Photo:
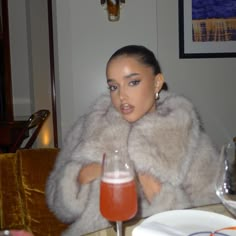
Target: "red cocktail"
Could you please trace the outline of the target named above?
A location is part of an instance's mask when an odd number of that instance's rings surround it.
[[[115,177],[117,173],[110,173],[102,177],[100,191],[100,210],[102,215],[107,219],[111,221],[123,221],[128,220],[134,217],[137,211],[137,198],[136,185],[133,176],[130,176],[129,172],[120,174],[120,177]]]

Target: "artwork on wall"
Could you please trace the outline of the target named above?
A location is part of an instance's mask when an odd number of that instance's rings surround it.
[[[236,0],[179,0],[179,58],[213,58],[236,57]]]

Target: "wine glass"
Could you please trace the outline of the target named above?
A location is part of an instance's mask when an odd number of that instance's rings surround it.
[[[133,170],[131,162],[121,155],[117,149],[112,153],[108,153],[104,154],[103,158],[102,169],[102,174],[100,186],[100,211],[103,217],[109,220],[109,221],[116,222],[117,236],[122,236],[123,231],[122,226],[122,221],[126,221],[132,218],[136,215],[137,211],[137,194],[135,178],[134,170]]]
[[[236,143],[234,142],[230,142],[227,144],[222,146],[221,153],[220,152],[221,158],[221,160],[223,160],[220,170],[219,175],[216,186],[216,193],[217,195],[220,199],[222,203],[232,214],[236,216]]]

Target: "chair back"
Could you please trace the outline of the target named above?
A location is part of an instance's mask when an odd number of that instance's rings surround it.
[[[19,134],[14,143],[10,148],[8,152],[15,153],[17,149],[21,148],[26,149],[30,149],[34,143],[40,131],[42,126],[48,117],[50,113],[50,111],[45,109],[42,109],[32,114],[27,121],[25,126]],[[25,142],[23,145],[24,140]]]

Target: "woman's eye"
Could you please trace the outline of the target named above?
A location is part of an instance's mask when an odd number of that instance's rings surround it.
[[[108,85],[108,89],[111,91],[115,91],[117,88],[117,86],[113,85]]]
[[[140,82],[140,80],[134,80],[130,82],[129,81],[129,85],[134,86],[138,85]]]

